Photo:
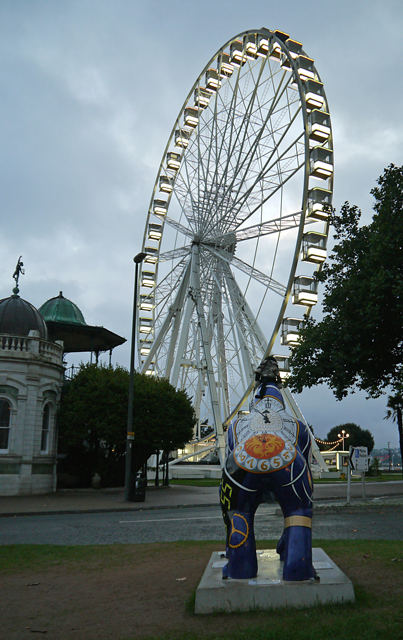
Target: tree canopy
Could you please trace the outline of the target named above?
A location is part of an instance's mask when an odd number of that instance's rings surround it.
[[[390,384],[394,389],[402,378],[403,346],[403,324],[401,320],[403,313],[403,167],[398,168],[391,165],[378,180],[378,186],[371,191],[375,198],[373,222],[368,225],[359,227],[361,212],[355,205],[344,204],[339,215],[333,215],[331,221],[334,227],[336,243],[329,261],[317,278],[324,283],[323,320],[319,322],[309,319],[301,333],[301,343],[293,349],[290,362],[293,371],[288,384],[298,393],[305,387],[327,382],[339,400],[355,387],[365,390],[373,397],[378,397]]]
[[[356,447],[361,446],[368,448],[368,454],[370,454],[373,449],[375,444],[374,439],[370,431],[362,429],[362,428],[354,423],[346,423],[334,427],[330,429],[326,437],[327,442],[334,442],[339,439],[338,435],[343,431],[350,436],[344,440],[344,447],[346,451],[350,446]],[[342,443],[337,447],[340,451],[342,448]],[[322,445],[322,448],[327,448]]]
[[[165,379],[160,379],[140,374],[134,374],[134,401],[133,408],[134,412],[133,423],[136,441],[140,444],[151,446],[155,449],[159,449],[167,452],[182,447],[192,438],[195,421],[195,415],[193,407],[185,391],[176,389]]]
[[[372,397],[379,397],[389,386],[396,397],[402,391],[403,378],[403,168],[390,165],[378,180],[377,185],[371,192],[375,200],[373,221],[368,225],[359,226],[362,211],[346,202],[342,207],[339,215],[332,213],[331,222],[335,231],[334,238],[336,242],[329,262],[316,277],[324,284],[323,319],[318,322],[308,318],[301,334],[300,343],[294,348],[290,360],[292,374],[287,384],[295,391],[324,382],[330,386],[337,399],[341,399],[356,388],[364,390]],[[400,445],[403,450],[403,433],[399,429]]]
[[[126,446],[129,379],[129,372],[120,366],[115,368],[82,363],[77,374],[65,385],[58,417],[59,431],[68,454],[67,468],[80,476],[80,484],[88,484],[95,472],[100,473],[103,484],[123,485]],[[136,459],[139,469],[154,451],[161,449],[167,452],[181,447],[192,438],[195,421],[194,410],[186,393],[175,389],[168,381],[135,373],[134,380],[133,429],[135,436]]]

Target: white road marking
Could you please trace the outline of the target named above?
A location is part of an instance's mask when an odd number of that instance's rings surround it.
[[[152,519],[146,520],[140,520],[120,521],[119,524],[135,523],[133,524],[141,523],[164,522],[182,521],[191,520],[201,520],[214,519],[218,519],[222,520],[222,516],[200,516],[196,517],[171,518]]]
[[[217,516],[203,516],[193,517],[171,518],[150,519],[146,520],[139,520],[119,521],[119,524],[135,524],[144,523],[167,522],[181,521],[196,520],[206,520],[217,519],[222,520],[222,516],[221,515]],[[265,517],[272,514],[256,514],[254,519],[261,517]]]

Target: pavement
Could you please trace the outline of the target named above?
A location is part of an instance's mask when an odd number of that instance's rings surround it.
[[[169,509],[186,507],[191,508],[219,506],[218,487],[207,487],[179,485],[171,485],[167,487],[147,486],[145,502],[125,502],[123,488],[111,489],[65,489],[49,494],[25,496],[0,496],[0,517],[10,517],[20,515],[41,515],[77,513],[127,512],[134,511]],[[353,495],[350,504],[346,504],[346,486],[334,483],[330,485],[315,485],[315,509],[329,509],[336,510],[346,507],[357,507],[374,508],[387,507],[394,508],[403,504],[403,482],[370,483],[366,484],[366,501],[359,494]]]
[[[199,487],[175,485],[157,487],[148,485],[144,502],[129,502],[125,501],[123,488],[109,489],[64,489],[51,494],[22,496],[0,496],[0,516],[55,514],[68,513],[136,511],[155,509],[168,509],[184,507],[204,507],[215,506],[219,505],[218,487]]]

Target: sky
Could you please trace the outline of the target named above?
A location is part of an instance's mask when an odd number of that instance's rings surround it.
[[[60,292],[79,306],[88,324],[101,325],[129,340],[113,352],[113,362],[128,367],[133,297],[133,256],[140,252],[147,211],[158,167],[171,129],[188,92],[209,59],[229,39],[245,30],[263,27],[285,31],[304,45],[324,83],[332,119],[335,156],[334,205],[338,210],[345,200],[362,208],[364,224],[371,221],[373,199],[369,192],[388,164],[403,165],[403,92],[401,60],[401,34],[403,30],[403,5],[400,0],[310,1],[291,0],[287,3],[256,0],[251,4],[236,0],[174,1],[152,0],[1,0],[0,5],[0,212],[0,298],[8,297],[15,282],[11,278],[20,254],[26,270],[20,281],[21,296],[37,307]],[[377,447],[398,446],[397,427],[390,421],[384,421],[386,397],[371,401],[360,391],[337,403],[325,385],[295,396],[302,413],[322,439],[331,427],[352,421],[373,433]],[[68,356],[70,365],[88,357]]]

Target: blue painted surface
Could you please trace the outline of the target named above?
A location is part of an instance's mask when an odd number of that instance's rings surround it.
[[[312,531],[310,526],[304,526],[312,519],[312,495],[313,487],[310,470],[311,438],[307,425],[287,414],[281,392],[275,384],[267,384],[263,390],[259,389],[249,415],[234,421],[227,432],[227,455],[220,490],[220,499],[226,531],[226,550],[228,562],[223,569],[223,577],[247,579],[255,577],[258,570],[254,532],[254,515],[259,504],[270,501],[275,497],[283,511],[284,519],[299,515],[308,520],[291,520],[292,524],[285,528],[277,547],[280,558],[284,562],[283,579],[289,581],[301,581],[314,578],[316,574],[312,564]]]

